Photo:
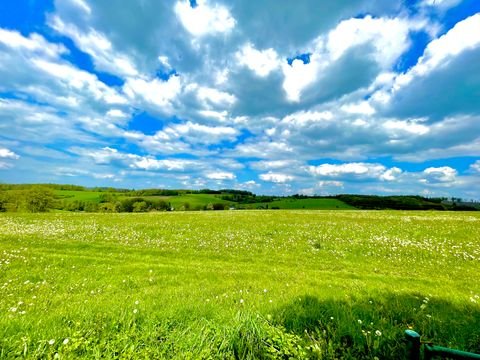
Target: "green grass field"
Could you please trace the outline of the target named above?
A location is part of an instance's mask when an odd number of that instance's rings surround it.
[[[278,200],[266,203],[239,204],[231,201],[223,200],[220,195],[214,194],[183,194],[176,196],[141,196],[142,198],[150,200],[162,200],[169,203],[177,210],[183,208],[186,202],[190,205],[190,210],[201,208],[210,204],[219,203],[238,208],[252,209],[265,208],[268,204],[268,208],[291,209],[329,210],[342,209],[354,209],[354,208],[337,199],[295,199],[291,198]],[[54,193],[57,199],[68,202],[79,201],[100,203],[102,194],[109,194],[105,192],[89,191],[55,190]],[[120,201],[128,197],[123,193],[114,193]]]
[[[268,208],[291,209],[299,209],[322,210],[347,209],[354,209],[354,207],[350,206],[339,200],[335,199],[314,198],[308,199],[297,199],[290,198],[286,199],[277,200],[267,203],[262,203],[248,204],[244,207],[248,208],[266,207],[268,204]]]
[[[182,194],[184,195],[172,196],[145,196],[142,198],[153,200],[157,199],[162,200],[168,202],[176,209],[180,209],[185,203],[189,203],[191,209],[195,209],[197,207],[202,207],[211,204],[216,203],[220,203],[228,205],[233,204],[232,202],[223,200],[220,196],[211,194]]]
[[[115,358],[154,359],[161,358],[196,359],[291,358],[398,359],[404,356],[403,330],[412,328],[439,345],[480,352],[480,215],[476,213],[368,211],[250,211],[145,213],[141,214],[86,214],[82,213],[0,214],[0,358],[53,358],[70,359]]]
[[[93,191],[85,191],[65,190],[54,190],[54,193],[57,199],[61,200],[72,201],[83,201],[99,203],[103,192]]]

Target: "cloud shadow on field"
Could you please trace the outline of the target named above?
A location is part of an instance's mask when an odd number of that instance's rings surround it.
[[[430,298],[422,294],[413,293],[397,295],[390,294],[377,296],[373,298],[350,298],[346,300],[336,301],[332,299],[325,300],[309,295],[305,295],[286,305],[276,309],[272,316],[272,326],[282,326],[289,333],[305,336],[327,348],[335,349],[335,356],[341,358],[372,358],[372,357],[401,359],[406,357],[406,343],[404,339],[404,331],[410,327],[422,335],[422,341],[430,341],[437,345],[445,346],[471,352],[480,353],[480,307],[476,303],[455,304],[440,298]]]

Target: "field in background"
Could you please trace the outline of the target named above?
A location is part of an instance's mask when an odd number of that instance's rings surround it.
[[[0,214],[0,358],[52,358],[58,353],[62,359],[93,358],[275,358],[402,358],[405,347],[402,331],[411,327],[437,344],[480,352],[480,284],[478,280],[480,264],[480,217],[479,213],[366,211],[280,211],[171,212],[136,214],[88,214],[84,213]]]
[[[274,209],[299,209],[322,210],[345,209],[355,209],[355,208],[339,200],[335,199],[317,198],[302,199],[284,198],[286,199],[277,200],[267,203],[261,203],[249,204],[245,205],[245,208],[252,208],[254,209],[259,207],[263,208]]]
[[[174,209],[181,209],[187,202],[192,210],[198,208],[202,208],[211,204],[218,203],[237,208],[254,209],[262,208],[275,209],[307,209],[316,210],[353,209],[355,208],[337,199],[316,198],[302,199],[287,198],[263,203],[240,204],[235,202],[222,199],[222,195],[212,194],[182,194],[175,196],[142,196],[142,198],[150,200],[161,200],[171,204]],[[109,194],[116,196],[120,200],[128,198],[124,193],[118,192],[83,191],[61,190],[55,190],[54,192],[58,200],[71,202],[76,201],[80,201],[100,203],[102,196]]]

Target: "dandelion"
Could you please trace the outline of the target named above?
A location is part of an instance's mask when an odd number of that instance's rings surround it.
[[[136,300],[135,303],[135,305],[138,305],[139,304],[139,300]]]
[[[138,313],[138,309],[134,309],[133,312],[134,314]]]
[[[66,337],[63,341],[63,344],[66,345],[69,343],[69,339],[67,338]]]
[[[380,330],[376,330],[375,333],[375,335],[379,337],[379,336],[383,335],[382,334]]]
[[[48,341],[49,345],[54,345],[55,341],[55,339],[51,339]]]

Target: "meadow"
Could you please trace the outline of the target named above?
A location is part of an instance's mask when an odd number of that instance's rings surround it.
[[[59,359],[125,358],[140,359],[255,359],[259,358],[332,359],[398,359],[405,356],[404,329],[411,328],[420,333],[424,341],[480,353],[480,214],[457,212],[343,211],[282,210],[271,211],[250,210],[244,211],[166,212],[109,214],[63,213],[28,214],[0,213],[0,358]]]

